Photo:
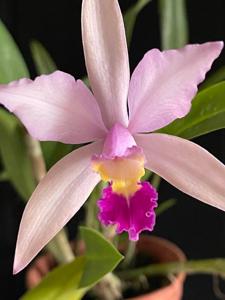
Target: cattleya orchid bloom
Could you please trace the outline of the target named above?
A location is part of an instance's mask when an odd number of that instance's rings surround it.
[[[33,137],[42,141],[48,140],[74,144],[89,143],[66,156],[53,167],[38,185],[25,209],[20,226],[14,264],[14,273],[20,272],[34,257],[70,219],[82,206],[94,188],[102,180],[109,182],[98,202],[100,220],[104,225],[115,224],[118,232],[127,231],[131,240],[137,240],[141,231],[147,229],[152,231],[155,221],[154,209],[157,204],[157,191],[147,182],[140,182],[146,168],[154,172],[185,193],[215,207],[225,210],[225,166],[204,149],[190,141],[178,137],[157,133],[150,133],[165,126],[174,120],[185,116],[190,110],[191,102],[197,91],[197,85],[202,81],[213,62],[219,55],[223,46],[223,42],[210,42],[202,44],[190,45],[178,50],[160,51],[156,49],[147,52],[130,77],[127,46],[122,16],[117,0],[83,0],[82,13],[82,36],[87,69],[93,93],[80,80],[76,80],[68,74],[59,71],[38,77],[34,80],[24,79],[0,87],[0,102],[20,119]]]

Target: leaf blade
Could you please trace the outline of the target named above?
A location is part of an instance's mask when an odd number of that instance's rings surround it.
[[[13,38],[1,20],[0,21],[0,42],[1,40],[0,49],[0,58],[1,56],[0,65],[0,82],[3,83],[8,83],[14,80],[21,79],[19,78],[25,77],[29,77],[29,72],[26,65],[21,53],[20,52]]]
[[[58,142],[51,142],[45,141],[47,142],[41,142],[41,146],[42,150],[46,165],[47,170],[48,170],[58,161],[66,155],[70,153],[74,148],[74,146],[70,144],[65,144]]]
[[[134,28],[137,17],[140,12],[151,0],[138,0],[135,4],[128,9],[124,16],[124,21],[126,32],[127,42],[128,46],[130,45],[132,38]]]
[[[224,99],[225,93],[225,82],[221,82],[199,92],[192,102],[192,107],[189,113],[184,118],[178,119],[173,122],[167,126],[159,130],[158,132],[163,133],[180,136],[180,137],[188,139],[192,139],[219,129],[225,128],[225,103]]]
[[[50,300],[78,300],[82,298],[85,293],[105,275],[113,269],[119,262],[122,258],[122,256],[101,234],[94,230],[86,227],[81,227],[80,229],[86,245],[86,255],[78,257],[71,263],[57,267],[45,277],[37,287],[27,292],[20,300],[37,300],[41,299]],[[93,269],[95,274],[93,276]],[[96,266],[98,267],[96,271]]]
[[[27,200],[35,187],[35,181],[33,177],[31,162],[29,160],[27,153],[25,139],[25,132],[15,117],[1,108],[0,109],[0,150],[4,166],[8,176],[12,183],[23,199]],[[1,20],[0,21],[0,58],[1,56],[0,65],[0,83],[6,83],[25,77],[29,77],[29,72],[21,53],[13,38]]]
[[[38,75],[45,74],[49,74],[57,70],[57,67],[51,56],[45,48],[39,41],[35,40],[33,40],[30,45],[31,52],[35,65]]]
[[[85,257],[79,257],[71,263],[56,268],[45,277],[39,285],[35,288],[27,292],[20,300],[37,300],[41,299],[50,300],[78,300],[82,298],[86,291],[86,289],[79,289],[79,284],[82,274],[85,263]]]
[[[159,4],[160,14],[161,38],[161,44],[163,50],[183,47],[188,41],[188,24],[185,4],[185,0],[160,0]]]
[[[213,73],[201,84],[200,89],[201,90],[206,89],[204,88],[210,87],[210,86],[225,80],[225,66],[223,66],[221,67]]]
[[[90,228],[84,227],[80,227],[81,234],[85,242],[86,248],[86,264],[84,272],[79,286],[83,287],[88,286],[98,281],[105,275],[110,272],[116,267],[123,257],[113,245],[108,241],[98,232]],[[101,255],[98,254],[101,253]]]
[[[26,145],[26,134],[17,119],[12,115],[6,111],[0,108],[0,151],[5,169],[6,173],[16,189],[22,197],[23,199],[27,201],[34,189],[36,184],[33,174],[31,161],[30,161]]]

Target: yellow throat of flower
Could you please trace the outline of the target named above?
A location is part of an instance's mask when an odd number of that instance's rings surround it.
[[[121,194],[127,198],[134,194],[139,188],[138,182],[139,182],[141,177],[145,174],[144,163],[144,158],[142,154],[133,154],[132,156],[126,157],[121,158],[117,157],[113,159],[108,159],[94,160],[92,164],[93,170],[100,174],[102,180],[105,181],[112,182],[112,186],[113,192],[118,193],[116,194]]]

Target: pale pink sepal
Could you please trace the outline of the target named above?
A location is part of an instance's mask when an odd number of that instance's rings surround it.
[[[187,194],[208,204],[225,211],[225,166],[206,150],[194,143],[178,137],[164,134],[139,134],[134,136],[138,145],[143,148],[146,159],[146,167],[159,175],[180,190]]]
[[[147,53],[138,65],[133,74],[131,80],[128,99],[130,120],[129,127],[132,133],[139,132],[148,132],[156,130],[165,126],[177,118],[185,116],[189,111],[191,106],[191,102],[197,91],[197,85],[204,80],[206,72],[210,69],[213,62],[219,55],[223,47],[223,42],[209,42],[204,44],[188,45],[181,49],[175,50],[167,50],[162,52],[157,49],[153,49]]]
[[[92,89],[101,109],[103,120],[106,126],[110,128],[117,122],[121,123],[122,125],[127,126],[128,122],[127,107],[127,99],[130,75],[129,70],[129,63],[127,47],[124,27],[122,15],[117,0],[84,0],[82,7],[82,31],[83,43],[86,65]]]
[[[29,79],[23,79],[11,83],[7,85],[0,85],[0,103],[12,112],[18,116],[25,126],[30,134],[35,138],[39,140],[57,141],[74,144],[89,142],[102,138],[106,134],[106,130],[102,120],[99,108],[97,102],[91,93],[81,80],[76,81],[71,75],[60,71],[57,71],[49,75],[43,75],[37,78],[33,81]]]
[[[14,263],[14,273],[17,273],[25,267],[37,254],[56,234],[82,206],[100,179],[99,175],[93,172],[91,168],[91,155],[98,154],[102,151],[102,142],[96,142],[74,151],[58,162],[48,173],[39,184],[30,199],[24,211],[19,230]]]

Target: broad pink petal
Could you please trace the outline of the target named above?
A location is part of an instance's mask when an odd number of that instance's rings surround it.
[[[138,145],[143,148],[147,160],[146,167],[162,177],[177,188],[185,193],[206,203],[225,211],[225,166],[206,150],[194,143],[184,139],[177,137],[164,134],[153,134],[139,134],[134,136]]]
[[[84,0],[82,8],[82,31],[84,51],[87,69],[92,89],[101,109],[103,120],[106,126],[110,128],[117,122],[121,123],[122,125],[127,126],[128,122],[127,107],[127,100],[129,81],[130,76],[129,69],[129,64],[127,47],[123,20],[119,5],[117,0]]]
[[[48,173],[39,184],[30,199],[26,207],[21,222],[17,242],[14,265],[14,272],[17,273],[25,267],[36,255],[56,234],[82,206],[100,179],[99,175],[93,172],[90,166],[92,154],[101,152],[102,148],[102,142],[97,142],[83,147],[71,153],[57,163]]]
[[[92,141],[104,137],[106,130],[102,120],[99,108],[97,103],[93,96],[86,86],[80,80],[76,81],[72,76],[63,72],[57,71],[49,75],[43,75],[37,78],[33,81],[29,79],[23,79],[13,82],[8,85],[0,85],[0,103],[2,104],[12,112],[16,114],[23,123],[31,135],[38,140],[44,140],[57,141],[74,144]]]
[[[129,128],[133,133],[138,132],[147,132],[156,130],[167,125],[177,118],[184,117],[189,111],[191,106],[191,102],[197,91],[197,85],[204,80],[206,72],[210,69],[213,62],[219,55],[223,47],[223,42],[211,42],[203,44],[188,45],[181,49],[175,50],[168,50],[161,52],[157,49],[153,49],[147,53],[138,65],[131,78],[128,100],[129,106],[130,119]]]

